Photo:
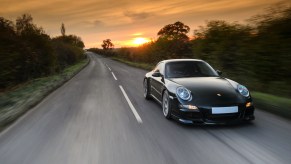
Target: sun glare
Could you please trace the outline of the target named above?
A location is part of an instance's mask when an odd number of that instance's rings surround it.
[[[146,38],[138,37],[139,38],[134,38],[133,40],[133,44],[137,46],[141,45],[150,41],[150,40]]]

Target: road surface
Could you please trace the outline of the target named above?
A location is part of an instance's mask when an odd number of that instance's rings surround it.
[[[0,134],[0,164],[7,164],[187,164],[191,163],[204,164],[267,164],[291,164],[291,122],[271,114],[258,110],[256,112],[256,120],[250,124],[226,126],[189,126],[165,119],[160,106],[152,101],[148,101],[143,98],[142,80],[146,71],[129,66],[88,52],[91,61],[89,65],[78,74],[74,78],[51,94],[17,122]]]

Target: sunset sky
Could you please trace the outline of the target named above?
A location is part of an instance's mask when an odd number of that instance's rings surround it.
[[[275,3],[280,2],[280,0],[189,0],[86,0],[82,1],[78,0],[50,0],[46,1],[42,0],[0,0],[0,16],[14,21],[19,16],[24,13],[30,13],[34,19],[34,23],[44,28],[47,34],[54,36],[61,35],[60,28],[62,21],[65,25],[66,29],[66,34],[74,34],[80,36],[83,40],[87,48],[92,47],[100,47],[102,40],[110,38],[116,47],[135,46],[149,39],[156,39],[158,31],[165,25],[180,21],[191,27],[190,37],[193,33],[193,30],[198,28],[199,25],[205,25],[205,21],[214,19],[225,20],[230,22],[235,21],[242,23],[247,19],[256,14],[262,13],[265,8]]]

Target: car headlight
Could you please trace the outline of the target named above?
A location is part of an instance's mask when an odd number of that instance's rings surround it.
[[[242,85],[238,85],[237,88],[238,92],[243,96],[245,97],[249,97],[249,93],[248,89],[244,86]]]
[[[187,101],[191,99],[191,94],[189,90],[184,87],[180,86],[181,87],[177,87],[176,92],[177,96],[183,100]]]

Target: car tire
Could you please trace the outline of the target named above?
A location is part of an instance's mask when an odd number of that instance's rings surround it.
[[[144,79],[143,85],[144,93],[144,97],[146,100],[150,100],[151,98],[149,89],[148,80],[146,79]]]
[[[171,105],[169,97],[169,94],[167,90],[165,90],[163,94],[162,103],[162,107],[163,113],[165,117],[165,118],[170,119],[171,117]]]

